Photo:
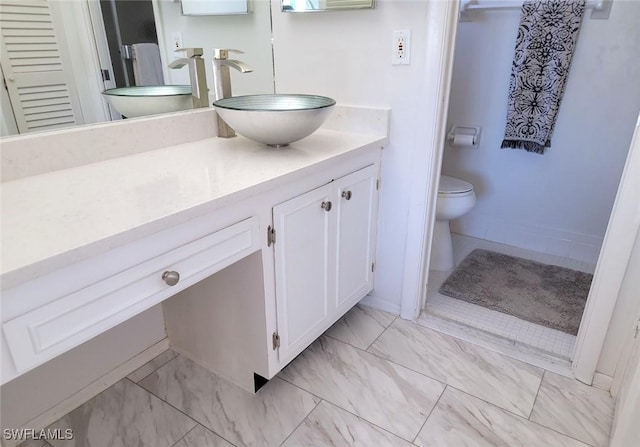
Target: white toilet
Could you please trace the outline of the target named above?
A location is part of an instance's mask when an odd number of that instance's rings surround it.
[[[452,270],[454,268],[453,249],[449,221],[461,217],[472,209],[476,202],[476,197],[472,183],[452,177],[441,175],[440,177],[438,198],[436,205],[436,221],[432,243],[430,269],[438,271]]]

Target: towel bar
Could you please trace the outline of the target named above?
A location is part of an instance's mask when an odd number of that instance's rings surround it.
[[[133,50],[132,45],[128,44],[129,45],[124,44],[126,45],[121,45],[121,51],[120,51],[122,59],[134,59],[135,55]]]
[[[475,11],[486,10],[519,9],[522,5],[522,1],[484,1],[480,3],[479,0],[461,0],[459,21],[473,21]],[[612,6],[613,0],[587,0],[586,5],[586,9],[592,9],[590,19],[603,19],[605,20],[609,18],[610,12]]]

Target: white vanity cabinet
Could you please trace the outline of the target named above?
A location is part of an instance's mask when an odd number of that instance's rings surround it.
[[[68,129],[55,133],[9,139],[2,142],[2,231],[0,237],[0,384],[14,396],[26,395],[24,403],[15,398],[12,417],[15,427],[43,428],[169,348],[249,392],[256,392],[372,289],[378,191],[377,184],[383,148],[388,142],[390,109],[337,106],[330,120],[313,134],[283,149],[273,149],[239,136],[232,138],[215,138],[215,109],[200,109],[172,115]]]
[[[253,393],[274,376],[369,292],[373,289],[373,270],[378,194],[379,151],[371,151],[367,156],[327,172],[318,172],[286,188],[253,198],[265,208],[259,215],[264,237],[261,250],[164,302],[163,307],[167,334],[171,348]]]
[[[375,219],[377,208],[377,166],[371,165],[273,207],[276,300],[278,332],[274,336],[274,345],[279,345],[278,355],[279,365],[284,366],[303,350],[373,288],[375,228]]]
[[[249,391],[257,391],[372,289],[378,177],[382,147],[387,137],[336,131],[321,131],[284,151],[272,151],[242,138],[206,140],[32,177],[3,185],[3,206],[15,213],[2,224],[10,228],[3,239],[3,261],[0,340],[1,376],[4,383],[76,347],[161,303],[168,346]],[[93,203],[96,191],[102,191],[106,181],[111,191],[88,212],[83,204]],[[114,184],[111,179],[120,177],[121,172],[130,173]],[[23,250],[22,241],[29,241],[29,251]]]

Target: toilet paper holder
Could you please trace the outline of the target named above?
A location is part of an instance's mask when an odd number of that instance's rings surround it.
[[[471,146],[477,148],[479,145],[481,130],[481,126],[468,125],[462,126],[454,125],[447,135],[447,139],[452,145],[459,146]]]

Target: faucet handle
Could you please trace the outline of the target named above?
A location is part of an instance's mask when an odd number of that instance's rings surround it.
[[[244,54],[245,54],[243,51],[234,49],[216,49],[218,48],[214,49],[214,59],[227,59],[229,53]]]
[[[187,56],[189,58],[203,56],[204,53],[203,48],[178,48],[173,51],[178,52],[185,51]]]

